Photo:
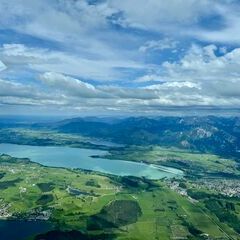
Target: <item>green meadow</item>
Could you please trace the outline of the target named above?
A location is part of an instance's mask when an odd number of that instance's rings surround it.
[[[191,201],[188,196],[183,196],[176,192],[170,189],[164,180],[152,181],[137,178],[119,177],[86,171],[46,167],[31,162],[26,159],[19,159],[4,155],[0,158],[1,173],[0,186],[0,194],[1,204],[10,204],[7,211],[11,214],[11,218],[24,219],[38,219],[44,211],[49,213],[48,220],[60,231],[67,231],[74,230],[81,231],[95,238],[101,234],[114,235],[114,239],[203,239],[207,236],[211,239],[239,239],[238,233],[225,222],[220,222],[217,216],[206,208],[203,200],[195,201]],[[235,210],[239,215],[239,202],[234,200],[237,207]],[[127,212],[122,212],[127,208]]]
[[[238,168],[238,163],[233,159],[228,159],[221,157],[217,155],[206,153],[200,153],[196,151],[189,151],[173,147],[167,148],[168,147],[152,146],[130,146],[120,150],[111,150],[109,155],[106,155],[106,158],[114,159],[118,159],[130,161],[139,161],[148,163],[152,164],[170,166],[178,168],[190,173],[191,175],[195,174],[199,175],[200,174],[204,175],[211,174],[227,174],[240,177],[240,172]]]

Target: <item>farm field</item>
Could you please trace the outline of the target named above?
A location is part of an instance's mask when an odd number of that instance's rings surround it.
[[[96,239],[104,234],[105,237],[111,239],[171,239],[178,238],[185,239],[190,238],[197,239],[207,235],[212,239],[239,239],[239,234],[227,224],[220,222],[218,218],[205,207],[203,201],[193,201],[188,196],[184,196],[173,190],[169,186],[169,180],[150,181],[145,179],[126,177],[119,177],[92,172],[46,167],[33,163],[26,159],[17,159],[3,154],[0,159],[1,173],[0,186],[1,190],[0,197],[1,201],[0,206],[6,210],[1,213],[6,215],[10,218],[25,219],[41,219],[52,223],[58,231],[63,232],[76,230],[82,232],[90,238]],[[239,218],[239,203],[235,200],[231,200],[236,208],[235,210]]]
[[[169,166],[179,168],[187,172],[191,175],[211,175],[215,174],[220,176],[225,174],[230,176],[231,175],[234,177],[240,177],[240,172],[238,166],[238,162],[233,159],[226,158],[216,155],[208,153],[201,153],[197,151],[189,151],[173,147],[149,146],[130,146],[120,150],[110,150],[110,154],[105,156],[106,158],[115,159],[119,159],[123,160],[132,161],[143,162],[152,164]]]

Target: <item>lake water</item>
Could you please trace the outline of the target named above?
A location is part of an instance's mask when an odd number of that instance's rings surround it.
[[[5,240],[16,240],[14,239],[20,240],[24,240],[32,236],[38,235],[39,234],[44,233],[52,229],[51,225],[48,223],[44,221],[29,221],[9,220],[0,220],[0,239]]]
[[[27,145],[5,144],[0,144],[0,154],[2,153],[21,158],[29,158],[31,161],[39,163],[45,166],[57,167],[74,168],[79,168],[87,170],[91,170],[121,176],[131,175],[132,176],[142,177],[143,176],[150,179],[160,179],[164,177],[172,178],[173,177],[180,177],[184,174],[182,171],[177,169],[157,166],[134,162],[119,160],[111,160],[103,158],[93,158],[90,156],[99,155],[104,155],[108,153],[102,150],[74,148],[62,146],[31,146]]]

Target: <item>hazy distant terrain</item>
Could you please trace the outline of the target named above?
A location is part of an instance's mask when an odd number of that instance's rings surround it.
[[[183,149],[196,150],[202,152],[209,152],[225,156],[240,157],[240,117],[216,117],[210,116],[208,117],[163,117],[149,118],[145,117],[137,118],[77,118],[60,121],[57,121],[49,123],[35,124],[20,122],[0,122],[0,127],[15,127],[28,126],[34,129],[45,129],[54,130],[60,133],[69,133],[86,137],[98,138],[111,141],[117,143],[129,145],[147,145],[152,144],[164,146],[175,146]]]

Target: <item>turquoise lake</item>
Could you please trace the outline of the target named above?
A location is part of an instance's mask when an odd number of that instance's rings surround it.
[[[111,160],[103,158],[93,158],[90,156],[98,155],[102,156],[107,154],[108,152],[100,150],[92,149],[73,148],[64,146],[31,146],[27,145],[7,144],[0,144],[0,154],[7,154],[15,157],[24,158],[28,158],[32,161],[41,164],[45,166],[55,167],[74,168],[78,168],[88,170],[98,171],[103,173],[107,173],[120,176],[125,176],[129,175],[139,177],[143,176],[150,179],[160,179],[165,177],[169,178],[176,177],[183,177],[183,171],[173,168],[150,165],[143,163],[134,162],[119,160]]]

